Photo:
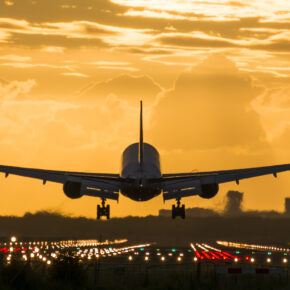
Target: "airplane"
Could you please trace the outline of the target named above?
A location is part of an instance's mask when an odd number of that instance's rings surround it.
[[[48,181],[63,184],[63,190],[66,196],[72,199],[78,199],[85,195],[101,198],[101,205],[97,205],[97,219],[104,217],[110,220],[110,205],[106,205],[106,200],[109,199],[118,201],[120,193],[125,196],[135,201],[147,201],[163,193],[163,201],[174,199],[176,200],[176,205],[172,205],[172,218],[178,217],[185,218],[185,204],[181,205],[181,198],[198,195],[202,198],[209,199],[214,197],[218,193],[220,184],[233,181],[237,183],[242,179],[260,176],[268,174],[272,174],[277,178],[277,173],[290,170],[290,164],[231,170],[166,174],[162,174],[160,164],[160,157],[156,148],[150,144],[143,142],[143,124],[142,101],[140,103],[140,131],[139,142],[129,145],[124,151],[122,155],[122,162],[120,174],[101,173],[90,173],[46,170],[0,165],[0,172],[5,173],[6,178],[10,174],[38,179],[42,180],[44,185]]]

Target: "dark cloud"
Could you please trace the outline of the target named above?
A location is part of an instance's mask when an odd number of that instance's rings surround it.
[[[195,148],[204,149],[224,147],[242,147],[247,148],[265,145],[265,134],[259,120],[259,115],[250,107],[250,102],[262,92],[262,89],[254,86],[249,76],[238,71],[233,62],[221,55],[211,55],[202,63],[193,68],[190,72],[183,73],[176,81],[174,88],[166,92],[155,109],[152,118],[154,126],[153,134],[154,142],[160,145],[164,148],[173,149],[191,149]],[[162,132],[162,138],[160,138],[160,132]]]
[[[264,44],[260,44],[251,46],[251,48],[256,49],[262,50],[273,51],[289,52],[290,50],[290,40],[286,39],[280,39],[276,40],[271,42],[272,43]]]
[[[34,34],[30,34],[12,33],[10,37],[10,42],[7,46],[15,46],[15,44],[23,46],[28,46],[33,48],[37,48],[45,46],[60,46],[68,48],[76,48],[89,46],[94,47],[109,47],[101,38],[77,38],[68,37],[61,35],[50,35]]]
[[[174,35],[170,35],[168,36],[162,36],[157,38],[157,39],[161,44],[166,45],[188,46],[191,47],[214,47],[218,48],[231,47],[235,47],[239,46],[229,41],[217,39],[206,39],[195,37],[190,36],[190,35],[186,36]]]
[[[114,14],[123,12],[127,9],[108,0],[100,0],[96,1],[86,0],[79,1],[75,0],[63,0],[61,1],[57,0],[41,1],[20,0],[14,1],[15,5],[9,6],[5,5],[2,0],[0,3],[0,17],[10,18],[26,19],[33,22],[69,21],[78,20],[90,20],[94,21],[97,19],[101,21],[106,18],[109,18],[111,14]]]

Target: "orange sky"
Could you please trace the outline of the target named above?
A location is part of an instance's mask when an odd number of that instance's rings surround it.
[[[209,0],[205,1],[183,0],[46,0],[1,0],[0,5],[0,164],[49,169],[115,173],[120,171],[120,155],[127,145],[136,141],[138,137],[139,99],[144,100],[144,139],[157,147],[161,155],[163,172],[230,169],[268,165],[290,162],[290,2],[286,0]],[[95,217],[95,205],[100,201],[90,197],[84,197],[78,200],[70,200],[63,194],[61,185],[49,183],[44,187],[40,181],[19,177],[1,178],[1,214],[21,215],[27,211],[56,210],[68,214]],[[222,209],[226,192],[230,189],[244,191],[244,209],[283,210],[283,198],[290,195],[290,173],[282,173],[277,180],[270,176],[242,181],[239,186],[233,183],[221,186],[219,194],[210,201],[195,197],[183,199],[187,207],[200,206]],[[137,203],[121,196],[119,203],[111,202],[113,216],[157,214],[160,208],[170,208],[172,202],[163,203],[161,196],[146,203]]]

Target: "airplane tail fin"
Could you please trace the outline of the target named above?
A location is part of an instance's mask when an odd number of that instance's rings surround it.
[[[144,148],[143,143],[143,114],[142,105],[142,101],[140,101],[140,128],[139,145],[139,163],[142,167],[143,161],[143,146]]]

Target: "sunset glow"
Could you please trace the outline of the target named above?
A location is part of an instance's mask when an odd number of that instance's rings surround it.
[[[37,168],[74,171],[119,173],[121,152],[138,138],[139,100],[144,100],[144,140],[154,145],[160,152],[163,172],[208,171],[290,163],[290,0],[209,0],[205,1],[183,0],[64,0],[31,1],[2,0],[0,4],[0,164]],[[40,181],[13,176],[5,179],[3,174],[0,185],[2,198],[0,209],[2,215],[21,215],[28,211],[53,210],[68,214],[95,217],[95,206],[99,201],[90,197],[70,201],[64,194],[60,185],[48,182],[44,187]],[[194,197],[183,199],[187,207],[201,206],[222,209],[225,193],[231,189],[245,192],[245,209],[270,210],[283,210],[283,199],[290,194],[289,173],[281,173],[278,179],[268,176],[221,186],[221,192],[212,201]],[[137,203],[121,196],[119,203],[110,202],[113,216],[157,214],[160,208],[171,208],[171,202],[163,204],[162,196],[145,203]]]

